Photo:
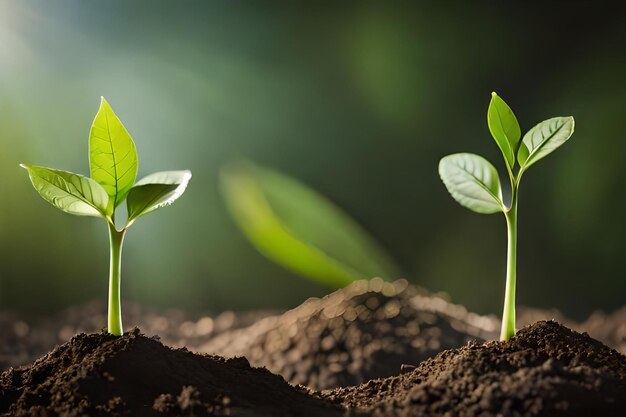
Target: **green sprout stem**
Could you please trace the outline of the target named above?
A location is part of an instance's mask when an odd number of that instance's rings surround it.
[[[487,112],[487,123],[491,134],[502,153],[509,177],[511,188],[511,200],[507,207],[502,198],[502,188],[499,175],[495,167],[483,157],[470,153],[458,153],[445,156],[439,162],[439,175],[452,197],[461,205],[477,213],[483,214],[504,213],[507,224],[508,238],[506,283],[500,340],[507,341],[515,335],[516,314],[515,309],[516,281],[518,189],[522,176],[529,167],[549,154],[568,140],[573,135],[575,122],[573,117],[554,117],[538,123],[522,137],[519,124],[511,109],[494,91]]]
[[[502,323],[500,339],[504,341],[508,340],[515,335],[515,325],[516,321],[515,304],[516,282],[516,266],[517,244],[517,189],[513,186],[511,205],[509,210],[505,212],[505,216],[507,224],[508,237],[507,260],[507,271],[506,278],[505,297],[503,309]]]
[[[123,336],[120,293],[121,281],[121,261],[123,241],[127,229],[140,217],[155,210],[169,205],[183,194],[192,176],[190,170],[162,171],[145,176],[136,183],[138,160],[134,143],[130,135],[104,98],[102,98],[100,107],[91,128],[89,138],[90,177],[62,170],[24,164],[19,165],[27,170],[32,184],[41,197],[57,208],[69,214],[95,217],[105,219],[108,225],[110,242],[110,263],[108,313],[108,330],[111,335]],[[121,230],[117,230],[115,223],[115,210],[125,199],[127,208],[127,222]]]
[[[126,227],[120,231],[117,230],[113,222],[108,222],[110,241],[110,264],[109,287],[108,316],[108,332],[116,336],[121,336],[123,333],[121,310],[120,289],[121,275],[121,258],[122,248]]]

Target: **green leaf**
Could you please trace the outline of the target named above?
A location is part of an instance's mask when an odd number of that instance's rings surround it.
[[[439,164],[439,174],[449,192],[456,201],[463,206],[475,212],[489,214],[505,210],[503,203],[500,183],[497,171],[487,160],[475,154],[463,153],[457,153],[442,158]]]
[[[191,172],[186,169],[181,171],[168,171],[158,172],[147,176],[140,180],[129,192],[127,197],[128,219],[129,223],[139,217],[159,208],[170,204],[180,197],[184,192],[192,176]]]
[[[398,277],[398,271],[384,252],[367,233],[337,207],[322,196],[296,180],[271,169],[263,168],[246,161],[241,161],[228,165],[221,173],[221,186],[226,203],[235,221],[254,246],[267,257],[286,268],[300,275],[333,287],[342,287],[356,279],[382,277],[390,279]]]
[[[508,105],[493,91],[492,96],[489,106],[487,115],[488,127],[493,137],[501,150],[508,167],[511,169],[515,166],[515,157],[520,142],[521,132],[518,122],[514,114]]]
[[[103,187],[93,180],[78,174],[59,170],[22,164],[21,166],[28,171],[32,184],[42,198],[61,210],[71,214],[83,216],[106,217],[110,214],[107,210],[109,198]]]
[[[570,116],[568,117],[555,117],[541,122],[528,131],[524,136],[518,154],[518,160],[523,171],[552,152],[568,140],[573,134],[575,125],[574,118]]]
[[[110,197],[110,203],[115,208],[122,202],[133,185],[137,175],[138,163],[135,145],[131,137],[106,100],[102,96],[101,104],[91,127],[89,139],[89,157],[91,178],[98,182],[105,190]]]

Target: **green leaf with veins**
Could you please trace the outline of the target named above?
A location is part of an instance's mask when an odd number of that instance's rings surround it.
[[[83,216],[106,217],[112,213],[108,209],[109,198],[105,190],[96,181],[78,174],[60,170],[22,164],[20,165],[28,171],[32,184],[42,198],[61,210],[71,214]]]
[[[520,140],[520,130],[519,125],[513,113],[503,100],[498,97],[496,93],[492,93],[492,99],[488,109],[487,119],[490,131],[503,153],[511,181],[511,195],[508,207],[503,204],[500,184],[497,172],[491,164],[480,156],[471,154],[455,154],[444,157],[439,163],[439,174],[452,197],[463,206],[480,213],[492,213],[502,211],[506,220],[508,233],[507,246],[507,266],[505,294],[500,337],[505,342],[515,335],[516,321],[515,301],[517,272],[517,220],[519,187],[522,176],[526,169],[555,150],[570,138],[574,130],[574,119],[570,117],[557,117],[546,120],[536,125]],[[514,174],[515,157],[519,164],[519,170]]]
[[[100,107],[96,115],[91,128],[89,138],[89,157],[91,178],[98,182],[105,190],[110,197],[110,203],[114,209],[122,202],[133,185],[137,175],[138,163],[135,145],[131,137],[106,100],[102,96]]]
[[[108,320],[107,325],[109,333],[120,337],[123,333],[121,306],[121,254],[125,233],[134,220],[143,215],[175,201],[184,191],[191,177],[191,171],[167,171],[155,173],[144,178],[133,187],[137,174],[138,163],[134,142],[127,131],[104,98],[93,122],[89,136],[89,158],[91,178],[69,172],[41,167],[26,165],[20,165],[27,169],[33,186],[44,199],[56,207],[71,214],[87,216],[104,217],[109,228],[110,252]],[[124,228],[117,230],[114,218],[115,209],[128,195],[128,221]]]
[[[501,188],[498,174],[495,168],[485,159],[477,155],[468,153],[457,153],[442,158],[439,164],[439,174],[449,192],[456,201],[463,206],[475,212],[487,214],[504,211],[505,209],[502,200]]]
[[[129,224],[137,218],[159,208],[170,204],[180,197],[184,192],[192,176],[191,172],[187,170],[181,171],[168,171],[158,172],[147,176],[140,180],[129,192],[127,196],[128,220]]]
[[[552,152],[568,140],[573,135],[575,124],[573,117],[555,117],[541,122],[528,131],[524,136],[518,154],[518,160],[522,171],[524,171],[529,167]]]
[[[515,162],[515,157],[519,145],[521,134],[521,130],[518,122],[514,114],[508,105],[493,91],[492,96],[488,109],[487,115],[488,127],[492,135],[499,147],[509,168],[513,169]]]

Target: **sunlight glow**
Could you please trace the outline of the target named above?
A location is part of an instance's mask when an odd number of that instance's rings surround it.
[[[9,0],[0,2],[0,74],[2,77],[1,84],[4,85],[10,82],[10,77],[26,64],[33,56],[32,50],[27,43],[23,32],[29,27],[34,27],[33,22],[29,22],[30,18],[36,16],[26,9],[22,2],[15,0]]]

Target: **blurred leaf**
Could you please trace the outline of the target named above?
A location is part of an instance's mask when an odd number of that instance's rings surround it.
[[[552,152],[568,140],[574,132],[574,118],[570,116],[568,117],[556,117],[541,122],[535,126],[524,135],[518,154],[518,160],[523,171]]]
[[[521,135],[520,127],[514,114],[508,105],[494,92],[492,92],[492,98],[489,105],[487,119],[490,132],[501,150],[507,164],[509,168],[513,168],[515,164],[515,156]]]
[[[21,166],[28,171],[32,184],[42,198],[63,211],[71,214],[83,216],[106,217],[108,213],[107,208],[109,198],[103,187],[93,180],[83,176],[69,172],[41,167],[22,164]]]
[[[504,207],[502,202],[501,187],[497,171],[487,160],[477,155],[468,153],[457,153],[442,158],[439,164],[439,174],[449,192],[456,201],[463,206],[478,213],[488,214],[503,211]]]
[[[165,171],[152,174],[145,177],[139,181],[129,192],[127,197],[128,219],[129,223],[139,217],[159,208],[170,204],[180,197],[184,192],[192,176],[191,172],[187,170],[181,171]]]
[[[246,161],[230,164],[221,172],[221,185],[226,203],[236,222],[255,247],[270,259],[299,274],[334,287],[345,286],[353,280],[378,276],[388,279],[398,278],[397,270],[383,251],[360,227],[333,204],[317,193],[294,179],[270,169],[260,167]]]
[[[91,177],[100,184],[111,198],[110,202],[114,208],[122,202],[133,185],[137,175],[138,161],[134,143],[131,137],[106,100],[102,97],[100,107],[96,115],[91,128],[89,138],[89,157]]]

